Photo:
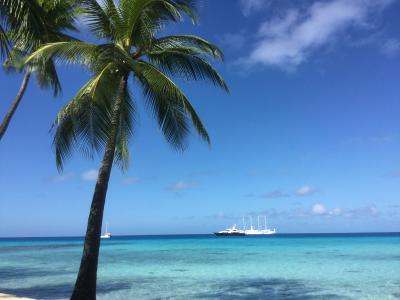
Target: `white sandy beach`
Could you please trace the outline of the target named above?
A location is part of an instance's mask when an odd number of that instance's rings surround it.
[[[0,293],[0,300],[33,300],[35,299],[27,298],[20,298],[13,295],[4,294]]]

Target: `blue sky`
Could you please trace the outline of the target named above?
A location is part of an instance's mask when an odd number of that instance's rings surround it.
[[[209,233],[240,221],[243,215],[268,215],[270,225],[282,232],[321,232],[400,231],[400,98],[400,0],[343,0],[309,1],[218,0],[203,1],[200,24],[194,27],[188,22],[169,28],[167,32],[191,32],[202,36],[220,45],[226,56],[225,64],[218,64],[217,68],[227,81],[231,90],[229,95],[204,83],[179,83],[190,98],[207,126],[212,139],[211,149],[195,136],[190,138],[188,149],[183,153],[174,152],[166,143],[151,116],[142,106],[141,91],[133,91],[139,106],[139,119],[131,147],[131,164],[126,174],[114,167],[109,187],[105,215],[113,234]],[[0,236],[50,236],[83,234],[100,159],[88,160],[75,153],[62,174],[57,173],[49,129],[56,113],[90,76],[76,66],[60,66],[59,71],[63,86],[63,96],[53,99],[50,91],[41,91],[33,80],[0,146]],[[0,72],[1,95],[0,116],[4,115],[19,87],[21,76]]]

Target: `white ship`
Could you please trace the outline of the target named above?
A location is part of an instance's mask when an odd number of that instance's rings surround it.
[[[260,216],[258,216],[258,225],[257,229],[254,229],[252,221],[253,221],[251,216],[249,217],[250,223],[250,229],[246,229],[246,224],[244,216],[243,219],[243,229],[241,230],[236,228],[236,223],[233,227],[217,232],[213,233],[218,236],[251,236],[258,235],[256,236],[267,235],[272,235],[277,233],[276,229],[269,229],[267,226],[267,220],[265,215],[264,218],[264,227],[263,229],[260,225]]]
[[[108,221],[106,224],[106,229],[104,234],[99,237],[102,239],[110,239],[112,235],[110,234],[112,233],[108,232]]]
[[[245,235],[269,235],[276,234],[276,229],[269,229],[267,226],[267,220],[265,215],[264,218],[264,230],[260,225],[260,216],[258,216],[258,224],[257,229],[254,229],[252,222],[252,218],[251,216],[249,217],[250,221],[250,229],[246,230],[246,225],[243,218],[244,227],[244,231]]]

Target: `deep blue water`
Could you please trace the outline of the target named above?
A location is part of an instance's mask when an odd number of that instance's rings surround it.
[[[98,278],[98,299],[267,299],[400,299],[400,233],[387,233],[385,234],[292,234],[263,237],[216,237],[209,235],[131,236],[122,236],[102,241]],[[71,292],[79,265],[83,239],[75,237],[67,238],[12,238],[0,239],[0,293],[7,293],[39,299],[67,299]]]

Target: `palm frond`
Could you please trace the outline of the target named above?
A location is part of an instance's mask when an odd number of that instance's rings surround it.
[[[9,54],[9,50],[11,46],[11,44],[7,35],[6,32],[1,24],[0,25],[0,58],[4,58],[5,57]],[[1,19],[1,14],[0,17]]]
[[[13,41],[23,40],[28,41],[34,48],[40,44],[40,39],[46,31],[45,22],[43,18],[45,15],[43,10],[37,1],[13,0],[0,0],[0,8],[2,21],[8,25],[8,30],[13,30]]]
[[[35,50],[43,44],[57,40],[62,40],[57,36],[65,30],[78,31],[74,24],[78,10],[78,5],[79,1],[74,0],[52,1],[37,1],[15,0],[0,0],[0,9],[2,21],[7,24],[8,30],[12,31],[12,41],[15,43],[24,43],[27,51]]]
[[[167,72],[173,76],[182,77],[189,80],[203,80],[208,79],[215,85],[220,87],[226,91],[229,91],[226,83],[218,73],[207,61],[200,57],[198,57],[192,53],[187,53],[192,50],[186,48],[176,49],[173,48],[161,51],[156,51],[148,53],[147,56],[151,62],[155,64],[165,72]]]
[[[155,40],[152,45],[152,50],[162,50],[171,49],[171,50],[184,48],[193,49],[197,49],[198,53],[204,55],[223,61],[224,57],[222,52],[217,46],[210,42],[204,39],[194,35],[169,35],[171,36],[162,37]]]
[[[25,63],[27,53],[22,49],[15,47],[9,52],[9,53],[6,60],[4,61],[3,66],[3,67],[6,72],[10,72],[14,71],[21,72],[24,68],[26,66]]]
[[[56,96],[61,93],[61,85],[54,63],[51,58],[47,60],[41,60],[37,61],[35,67],[34,65],[33,69],[35,72],[36,78],[38,82],[40,88],[45,89],[51,87],[53,91],[53,95]]]
[[[194,127],[201,138],[210,144],[210,138],[203,124],[189,101],[183,93],[165,74],[149,63],[141,61],[137,65],[135,69],[135,73],[141,84],[149,107],[156,116],[160,127],[169,143],[174,147],[180,149],[185,149],[185,139],[189,131],[189,127],[187,123],[189,116]]]
[[[116,142],[115,156],[114,161],[119,165],[122,170],[127,170],[129,163],[130,158],[128,144],[129,146],[129,141],[132,136],[134,131],[134,127],[135,119],[136,112],[133,100],[129,90],[127,90],[124,95],[124,99],[121,106],[121,115],[119,121]]]
[[[143,0],[139,1],[135,0],[121,0],[119,5],[123,18],[126,22],[126,30],[124,40],[129,41],[134,44],[137,48],[145,48],[149,46],[154,38],[155,32],[162,28],[164,23],[171,22],[175,23],[184,19],[182,13],[187,15],[195,22],[197,14],[195,7],[191,1],[179,0]]]
[[[73,64],[78,64],[90,67],[101,64],[102,60],[102,52],[111,47],[113,48],[115,46],[109,44],[101,45],[100,46],[95,44],[82,42],[58,42],[54,43],[49,43],[45,45],[33,53],[26,59],[26,63],[30,63],[31,61],[44,59],[44,60],[52,58],[58,62]]]
[[[78,30],[76,24],[77,16],[81,14],[81,8],[78,0],[65,0],[61,1],[57,0],[53,0],[49,1],[41,1],[41,6],[46,13],[45,20],[48,31],[54,35],[57,35],[61,33],[66,30],[77,32]]]
[[[87,24],[89,28],[96,36],[100,38],[105,38],[115,42],[116,39],[116,29],[112,21],[107,14],[101,5],[95,0],[83,0],[81,3],[82,8],[84,17]]]
[[[197,24],[198,20],[198,11],[197,2],[192,0],[177,0],[175,1],[180,10],[181,10],[191,19],[193,24]]]
[[[111,64],[107,66],[93,78],[88,81],[78,92],[74,98],[60,111],[54,124],[54,138],[53,142],[56,154],[56,162],[59,169],[62,170],[64,162],[70,156],[72,151],[76,148],[80,149],[85,156],[92,157],[106,145],[110,133],[111,115],[111,109],[118,85],[116,78],[112,73],[113,66]]]

